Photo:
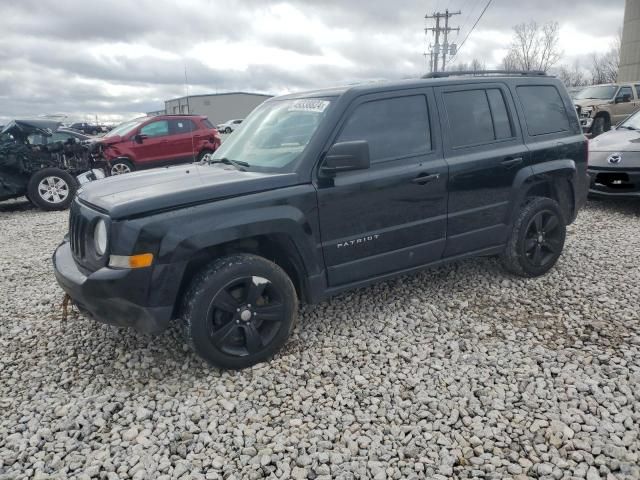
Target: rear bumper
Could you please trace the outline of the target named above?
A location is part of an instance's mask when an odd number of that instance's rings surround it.
[[[613,198],[640,198],[640,171],[630,171],[610,169],[589,169],[588,171],[590,178],[589,195],[594,196]]]
[[[132,270],[118,270],[105,267],[86,275],[78,267],[73,258],[69,242],[63,242],[56,250],[53,256],[53,264],[55,276],[60,286],[82,310],[99,322],[124,327],[132,327],[141,332],[154,333],[164,330],[170,322],[173,311],[173,305],[149,305],[147,288],[152,282],[152,268]]]

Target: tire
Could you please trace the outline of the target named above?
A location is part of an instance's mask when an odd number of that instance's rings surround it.
[[[108,170],[110,176],[120,175],[128,173],[135,171],[135,167],[133,165],[129,160],[125,159],[117,159],[111,162],[110,161],[110,166]]]
[[[50,211],[67,209],[73,200],[77,191],[78,186],[74,177],[66,171],[59,168],[52,167],[42,169],[34,173],[29,180],[27,188],[27,197],[34,205],[43,210]]]
[[[547,273],[556,263],[562,252],[566,235],[566,223],[560,207],[557,202],[551,199],[542,197],[532,197],[521,209],[514,223],[513,228],[502,256],[502,261],[506,270],[512,274],[524,277],[536,277]]]
[[[206,149],[204,150],[203,150],[199,153],[197,158],[198,162],[201,162],[203,159],[205,155],[214,153],[212,150]]]
[[[271,358],[286,342],[295,325],[298,303],[295,289],[288,275],[277,265],[261,257],[250,254],[234,254],[217,260],[195,276],[185,295],[181,315],[185,340],[196,353],[212,365],[227,369],[242,369]]]
[[[232,133],[232,129],[230,127],[226,127],[224,131],[225,134],[229,134]]]
[[[94,130],[90,133],[94,136],[96,136],[98,133],[98,131],[96,130]]]
[[[593,137],[600,135],[606,131],[610,130],[610,123],[605,116],[601,115],[595,118],[591,130]]]

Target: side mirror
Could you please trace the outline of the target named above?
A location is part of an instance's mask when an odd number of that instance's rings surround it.
[[[144,134],[136,134],[133,138],[135,142],[135,143],[142,144],[144,140],[148,138],[148,136]]]
[[[367,141],[362,140],[360,141],[353,141],[337,143],[332,146],[326,155],[320,171],[332,175],[338,172],[365,169],[370,168],[370,161],[369,146]]]

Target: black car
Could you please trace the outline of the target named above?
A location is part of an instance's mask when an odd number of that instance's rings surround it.
[[[294,326],[299,301],[314,303],[342,291],[468,257],[500,255],[508,272],[529,278],[549,272],[563,251],[566,225],[572,222],[588,196],[587,147],[572,101],[559,80],[538,73],[492,76],[453,76],[337,88],[283,96],[266,101],[245,120],[243,128],[227,140],[205,163],[135,173],[89,184],[71,205],[69,234],[53,255],[56,279],[81,310],[104,322],[155,333],[167,327],[171,319],[181,319],[186,339],[195,351],[214,365],[240,369],[269,358],[284,345]]]
[[[60,124],[54,121],[44,120],[13,120],[0,133],[0,201],[25,196],[34,204],[44,210],[59,210],[67,208],[75,195],[78,185],[77,176],[90,171],[97,165],[91,146],[80,144],[76,139],[67,139],[63,141],[49,142],[45,140],[45,144],[32,144],[29,139],[39,139],[52,137],[58,130]],[[84,176],[88,181],[91,176]]]
[[[640,198],[640,111],[635,113],[612,130],[604,133],[591,141],[589,145],[590,151],[589,172],[591,179],[589,195],[603,197],[633,197]]]

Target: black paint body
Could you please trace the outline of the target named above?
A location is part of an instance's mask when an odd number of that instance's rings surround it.
[[[330,98],[333,104],[290,174],[244,172],[209,166],[190,165],[140,172],[87,185],[70,208],[71,237],[61,244],[54,256],[55,275],[63,288],[98,320],[148,331],[159,331],[179,314],[181,296],[193,273],[219,255],[237,251],[253,251],[277,262],[291,275],[303,301],[315,302],[340,291],[463,257],[501,253],[516,214],[528,195],[547,195],[559,200],[568,223],[573,221],[587,197],[587,146],[572,103],[561,82],[550,77],[515,76],[431,79],[333,89],[276,98]],[[366,100],[423,94],[427,101],[431,131],[431,152],[397,159],[363,169],[326,176],[320,170],[324,158],[354,107]],[[454,148],[442,95],[450,90],[487,88],[500,89],[507,105],[513,138],[464,148]],[[569,127],[568,131],[530,137],[516,87],[524,85],[554,85],[562,95]],[[154,266],[137,270],[116,270],[106,267],[107,260],[92,253],[92,232],[97,218],[105,218],[109,228],[110,255],[155,254]],[[415,180],[428,176],[430,181]]]

